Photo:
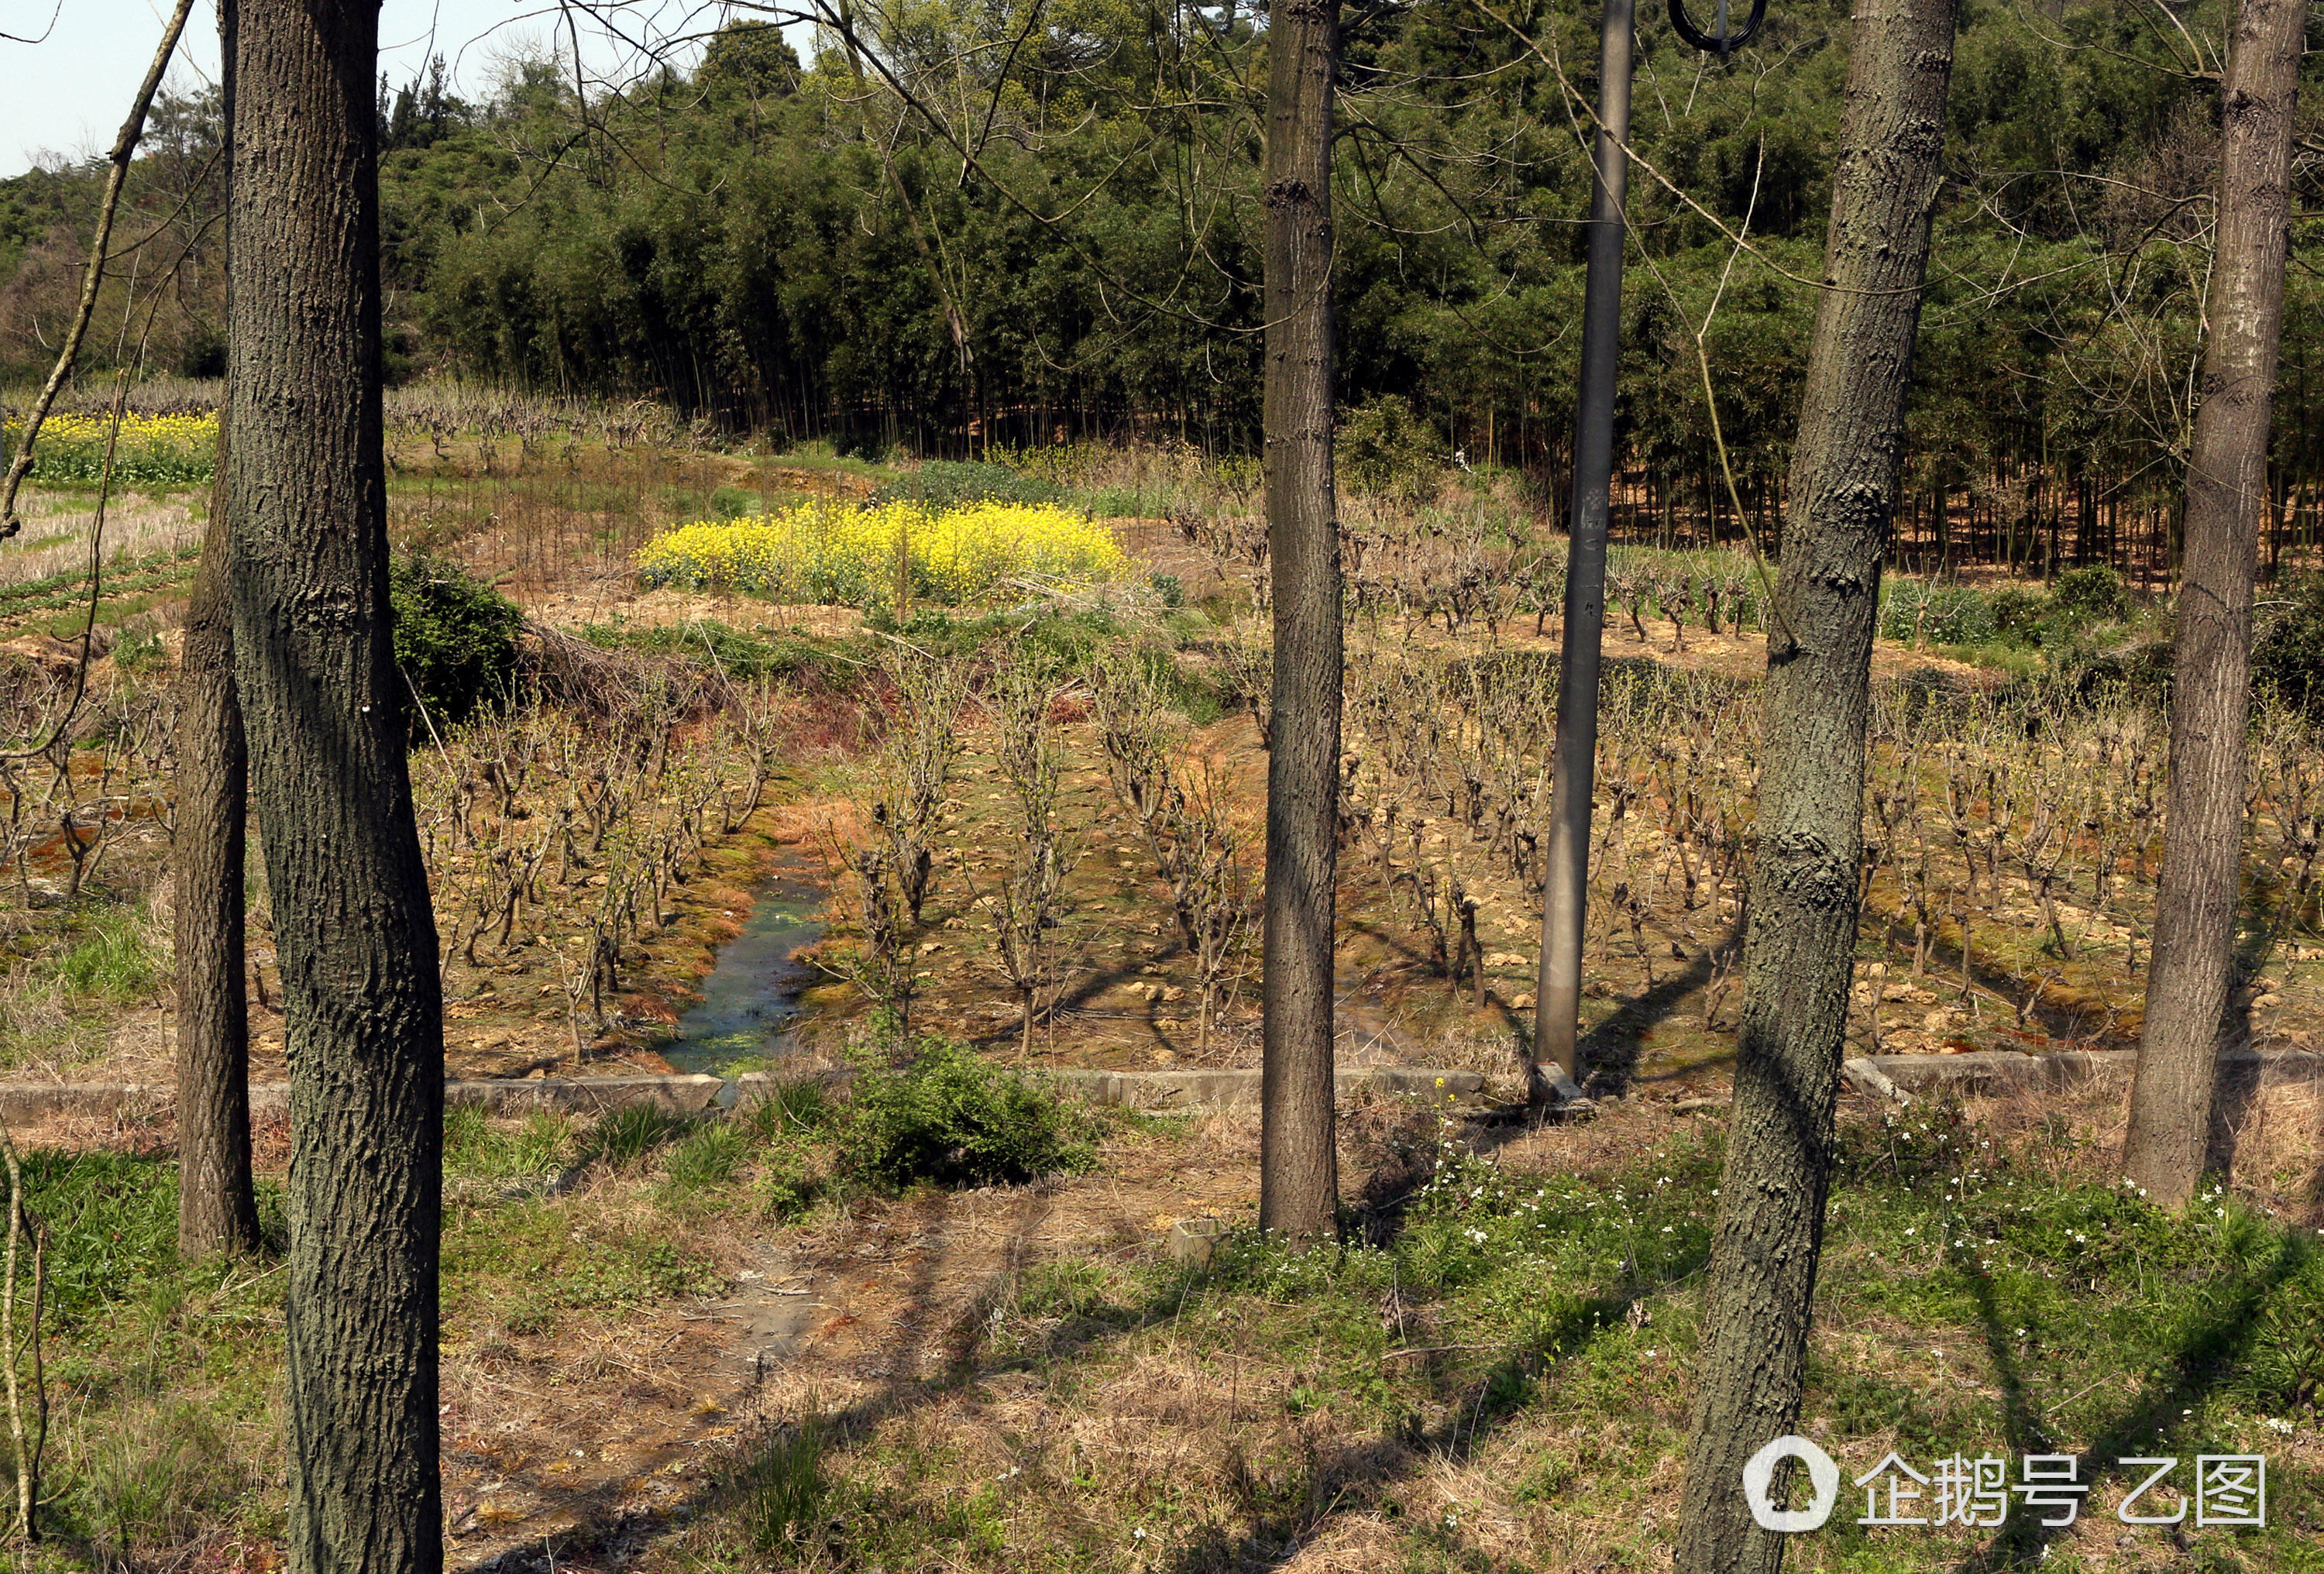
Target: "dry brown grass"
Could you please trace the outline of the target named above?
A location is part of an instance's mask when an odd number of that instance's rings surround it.
[[[0,555],[0,584],[11,584],[87,571],[93,520],[93,497],[85,491],[46,494],[30,493],[20,510],[25,516],[24,538]],[[161,496],[130,493],[115,497],[108,502],[103,547],[107,563],[123,557],[134,561],[161,553],[173,553],[198,544],[202,529],[183,493]]]

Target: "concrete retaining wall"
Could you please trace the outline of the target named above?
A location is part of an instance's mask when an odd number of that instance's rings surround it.
[[[1851,1060],[1847,1063],[1848,1079],[1861,1091],[1876,1095],[1997,1094],[2015,1090],[2061,1090],[2101,1081],[2127,1081],[2136,1067],[2136,1051],[2063,1052],[2036,1054],[2014,1052],[1982,1052],[1956,1054],[1879,1055]],[[2307,1051],[2261,1051],[2246,1049],[2222,1052],[2218,1062],[2222,1077],[2256,1076],[2264,1080],[2324,1075],[2324,1053]]]
[[[595,1112],[647,1103],[676,1114],[701,1113],[719,1102],[729,1084],[715,1076],[678,1074],[456,1081],[446,1082],[447,1105],[474,1104],[495,1113],[520,1113],[539,1108]],[[1062,1070],[1041,1073],[1065,1091],[1093,1103],[1140,1109],[1181,1109],[1257,1108],[1260,1072],[1254,1071],[1121,1072]],[[0,1083],[0,1119],[20,1124],[62,1118],[113,1118],[124,1115],[153,1115],[172,1107],[175,1089],[170,1084]],[[1339,1073],[1338,1092],[1343,1100],[1362,1087],[1474,1104],[1483,1097],[1484,1078],[1475,1072],[1361,1067]],[[253,1113],[270,1113],[288,1108],[288,1083],[263,1083],[249,1089]],[[783,1079],[780,1073],[751,1072],[733,1080],[734,1096],[747,1102]]]

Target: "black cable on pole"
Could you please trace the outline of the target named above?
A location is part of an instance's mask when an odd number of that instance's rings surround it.
[[[1754,0],[1748,17],[1740,32],[1729,34],[1729,0],[1718,0],[1714,32],[1707,35],[1697,28],[1687,13],[1684,0],[1668,0],[1668,15],[1674,29],[1686,42],[1697,49],[1718,55],[1722,60],[1754,36],[1764,22],[1767,0]]]

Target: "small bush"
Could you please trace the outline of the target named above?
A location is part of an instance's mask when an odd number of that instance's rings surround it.
[[[1995,638],[1997,631],[1991,599],[1973,587],[1899,577],[1885,582],[1881,614],[1881,636],[1905,644],[1918,638],[1923,645],[1980,645]]]
[[[751,1189],[752,1201],[756,1210],[778,1222],[786,1222],[804,1216],[821,1193],[822,1186],[813,1173],[805,1153],[797,1143],[772,1144],[761,1152]]]
[[[834,1110],[822,1082],[809,1077],[774,1082],[764,1097],[737,1109],[731,1121],[740,1141],[756,1149],[750,1191],[752,1206],[771,1219],[784,1222],[806,1213],[823,1190],[812,1161],[834,1120]]]
[[[2278,702],[2299,710],[2314,721],[2324,722],[2324,574],[2306,576],[2273,599],[2287,603],[2270,609],[2253,652],[2254,687],[2273,692]]]
[[[403,698],[407,723],[415,738],[426,737],[429,720],[438,728],[466,721],[488,699],[506,695],[512,686],[517,660],[516,637],[523,623],[523,613],[499,592],[455,566],[423,551],[401,553],[390,566],[394,656],[408,689]]]
[[[2052,589],[2050,601],[2052,611],[2078,627],[2127,621],[2134,610],[2130,592],[2119,575],[2110,566],[2098,566],[2070,570],[2059,576]]]
[[[128,674],[141,676],[166,669],[170,664],[166,648],[159,635],[150,628],[125,629],[114,645],[111,654],[118,669]]]
[[[2039,644],[2039,627],[2049,610],[2049,597],[2043,591],[2025,585],[2006,584],[1992,594],[1988,602],[1994,629],[1997,636],[2031,638],[2030,642]]]
[[[947,1186],[1021,1182],[1049,1174],[1084,1170],[1095,1161],[1086,1120],[1046,1090],[998,1071],[966,1046],[943,1039],[922,1040],[917,1060],[904,1071],[869,1071],[859,1080],[845,1146],[850,1163],[862,1173],[899,1185],[926,1181]]]
[[[1446,461],[1445,446],[1434,426],[1415,413],[1409,402],[1399,395],[1382,395],[1346,417],[1335,438],[1335,464],[1339,475],[1354,492],[1412,501],[1425,500],[1437,490]]]

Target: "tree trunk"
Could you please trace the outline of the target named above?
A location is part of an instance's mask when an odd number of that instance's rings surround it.
[[[1823,280],[1803,408],[1770,634],[1757,858],[1752,873],[1744,955],[1745,989],[1728,1150],[1704,1308],[1702,1348],[1675,1566],[1680,1574],[1770,1574],[1780,1566],[1783,1536],[1757,1527],[1740,1487],[1743,1464],[1796,1422],[1822,1230],[1858,923],[1870,661],[1882,560],[1895,508],[1912,354],[1936,198],[1957,0],[1858,0]]]
[[[1342,661],[1342,594],[1333,464],[1331,115],[1338,52],[1338,0],[1280,0],[1271,14],[1265,184],[1267,333],[1263,419],[1274,639],[1264,925],[1264,1036],[1260,1227],[1303,1240],[1336,1229],[1337,1190],[1333,1097],[1333,970],[1338,786]]]
[[[2242,0],[2236,18],[2224,90],[2218,230],[2208,314],[2212,326],[2185,494],[2183,581],[2176,604],[2165,842],[2141,1047],[2124,1154],[2124,1174],[2158,1201],[2180,1204],[2190,1198],[2205,1165],[2218,1045],[2231,987],[2235,917],[2239,897],[2257,530],[2267,509],[2266,456],[2282,318],[2295,97],[2306,12],[2300,0]]]
[[[382,430],[374,83],[376,0],[248,0],[236,38],[229,454],[235,667],[280,949],[293,1141],[288,1192],[291,1239],[286,1313],[290,1468],[289,1563],[295,1574],[430,1574],[441,1566],[437,1358],[443,1059],[437,943],[414,822],[391,640]]]
[[[224,448],[227,438],[222,426],[220,471],[185,625],[180,678],[180,710],[176,830],[172,843],[177,1011],[177,1091],[180,1252],[188,1257],[255,1250],[259,1243],[251,1159],[244,959],[245,746],[233,668]]]
[[[177,1003],[177,1090],[180,1253],[189,1257],[257,1249],[259,1240],[251,1161],[244,966],[245,746],[233,671],[226,428],[222,423],[208,526],[185,621],[180,677],[180,721],[172,861]],[[235,0],[221,0],[219,11],[226,128],[222,164],[231,189]]]

